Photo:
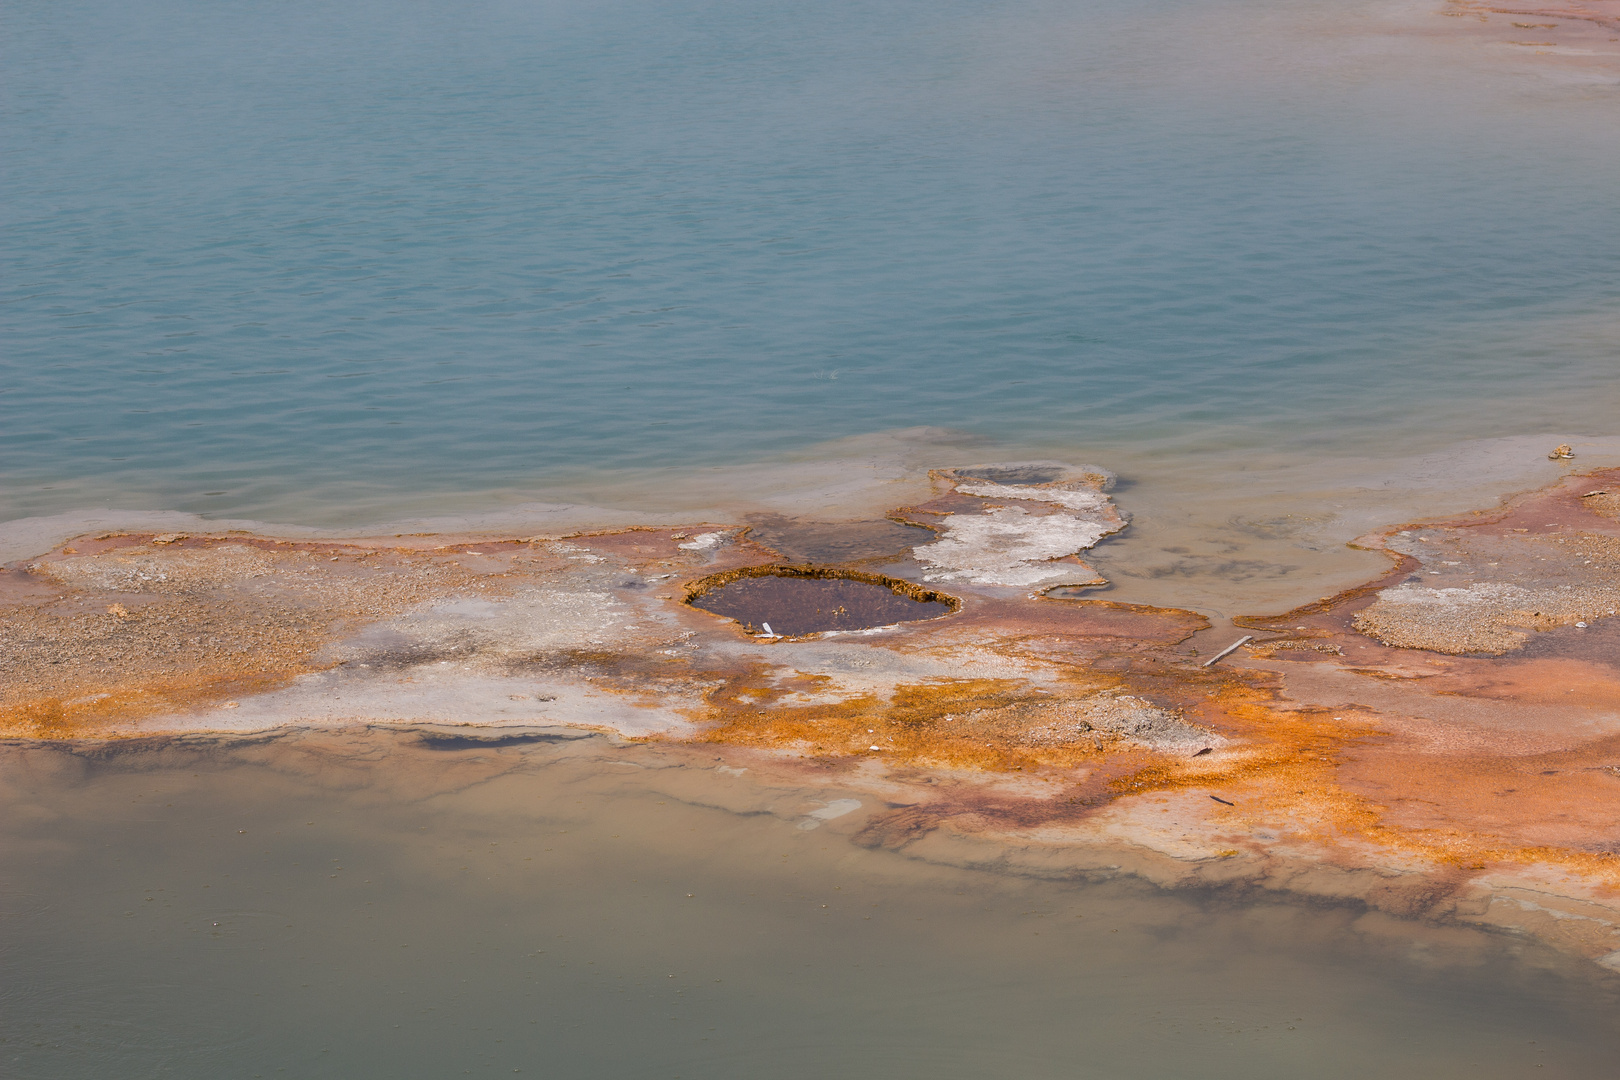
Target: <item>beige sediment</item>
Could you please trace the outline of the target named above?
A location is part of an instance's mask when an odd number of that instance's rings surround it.
[[[1594,513],[1611,520],[1620,521],[1620,491],[1610,491],[1605,489],[1588,493],[1583,496],[1583,505]]]
[[[809,638],[766,646],[683,601],[742,575],[787,572],[873,580],[917,598],[944,599],[925,584],[852,568],[791,566],[735,529],[697,546],[698,527],[629,530],[557,539],[417,537],[322,543],[236,535],[86,537],[0,575],[0,734],[29,738],[117,738],[175,730],[247,732],[289,723],[563,724],[630,733],[676,750],[705,748],[784,780],[883,792],[891,808],[865,818],[855,839],[958,862],[994,857],[1059,873],[1113,865],[1171,885],[1233,884],[1356,899],[1397,912],[1530,928],[1592,957],[1620,951],[1620,857],[1609,834],[1620,808],[1620,670],[1561,616],[1545,624],[1514,623],[1516,608],[1488,612],[1467,626],[1389,622],[1387,593],[1438,567],[1437,587],[1466,589],[1484,564],[1515,588],[1602,591],[1616,527],[1592,491],[1620,483],[1598,474],[1575,478],[1496,513],[1383,533],[1394,566],[1389,577],[1276,618],[1241,620],[1263,638],[1209,670],[1186,642],[1209,623],[1188,611],[963,588],[954,616],[852,638]],[[1491,627],[1525,635],[1536,655],[1472,648]]]

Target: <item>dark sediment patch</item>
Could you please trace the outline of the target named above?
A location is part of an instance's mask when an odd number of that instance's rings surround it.
[[[1045,461],[983,464],[940,471],[955,478],[969,478],[1002,484],[1035,485],[1054,483],[1066,478],[1075,470],[1065,463]]]
[[[955,612],[961,604],[953,597],[897,579],[854,571],[786,566],[747,567],[707,578],[691,586],[687,602],[698,608],[733,619],[752,633],[773,633],[784,637],[839,630],[855,630],[938,618]]]
[[[454,751],[474,749],[495,749],[541,743],[559,743],[577,741],[581,736],[576,732],[527,732],[515,734],[451,734],[439,732],[418,731],[418,739],[425,748],[436,751]]]
[[[936,537],[933,530],[886,519],[845,522],[826,522],[806,521],[778,515],[758,515],[750,519],[749,537],[792,563],[829,564],[894,560],[905,556],[915,546],[932,542]]]
[[[1098,589],[1098,585],[1064,585],[1045,590],[1041,595],[1049,599],[1064,600],[1088,600],[1092,599],[1090,594]]]

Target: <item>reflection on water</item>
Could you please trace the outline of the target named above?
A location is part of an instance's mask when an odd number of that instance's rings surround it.
[[[12,744],[0,755],[0,942],[7,976],[0,990],[0,1071],[11,1077],[423,1077],[512,1075],[646,1077],[1368,1077],[1604,1076],[1620,1046],[1613,987],[1596,969],[1477,932],[1400,923],[1348,908],[1306,908],[1265,899],[1161,894],[1128,882],[1045,882],[923,863],[853,841],[865,814],[833,791],[776,790],[715,761],[581,737],[477,748],[398,732],[145,747],[108,756]]]

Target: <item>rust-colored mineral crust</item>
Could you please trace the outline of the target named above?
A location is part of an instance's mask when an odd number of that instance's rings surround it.
[[[864,818],[857,839],[940,859],[997,861],[1053,874],[1119,866],[1168,884],[1234,883],[1361,900],[1396,911],[1523,927],[1597,958],[1620,952],[1620,619],[1612,615],[1620,526],[1605,493],[1620,490],[1620,472],[1574,477],[1490,514],[1391,529],[1361,542],[1391,554],[1385,578],[1281,616],[1239,620],[1257,639],[1210,668],[1202,664],[1232,638],[1193,612],[1037,595],[1052,579],[1074,580],[1072,559],[1033,560],[1026,533],[1009,534],[1021,587],[962,576],[935,587],[928,557],[805,568],[732,526],[638,529],[561,538],[401,537],[316,543],[243,535],[110,534],[81,538],[0,574],[0,734],[15,738],[120,738],[166,732],[252,732],[297,725],[438,724],[527,731],[558,724],[603,730],[746,766],[765,783],[831,786],[876,794],[890,808]],[[765,637],[684,602],[707,587],[768,571],[883,583],[898,594],[957,607],[945,617],[870,629]],[[941,496],[904,514],[948,536],[942,520],[986,515],[1017,500],[1031,519],[1051,509],[1122,527],[1099,478],[1045,475],[1034,465],[940,474]],[[840,546],[833,523],[817,523],[812,539],[825,550],[876,551],[868,539]],[[773,520],[769,536],[811,535]],[[866,522],[861,537],[891,538]]]

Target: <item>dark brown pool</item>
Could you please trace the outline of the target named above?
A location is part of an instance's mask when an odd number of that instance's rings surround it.
[[[957,599],[901,580],[857,572],[790,567],[763,567],[725,574],[695,585],[688,602],[706,611],[734,619],[752,634],[793,636],[836,630],[855,630],[935,618],[954,612],[959,606]]]

